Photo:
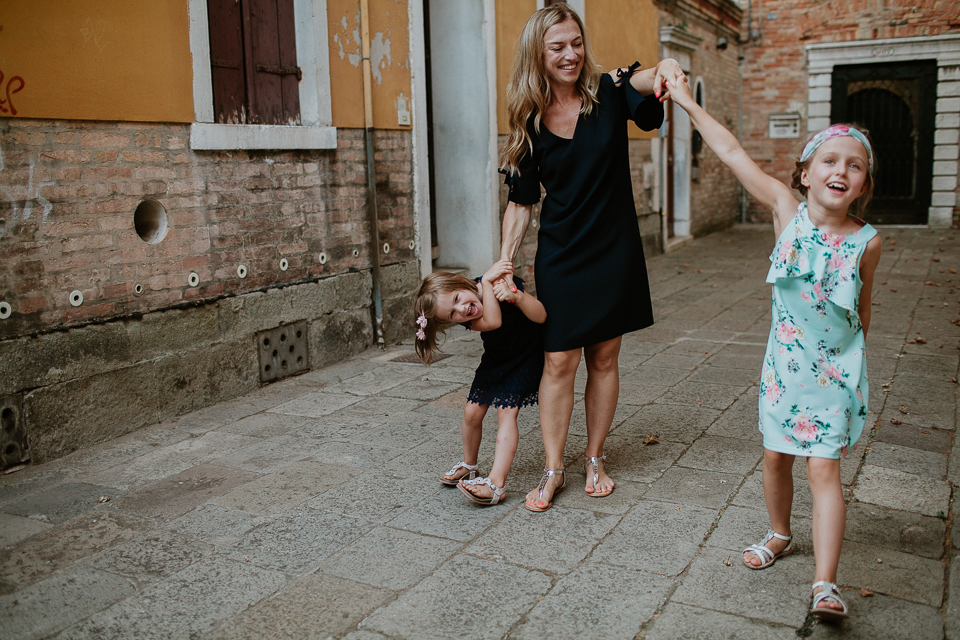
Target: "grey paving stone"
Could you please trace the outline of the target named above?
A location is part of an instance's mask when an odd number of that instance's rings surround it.
[[[387,636],[366,630],[358,630],[353,632],[352,632],[343,637],[343,640],[388,640]]]
[[[876,546],[847,541],[843,545],[838,572],[839,584],[863,587],[900,599],[936,607],[942,603],[944,589],[945,567],[940,562]]]
[[[325,442],[315,451],[310,454],[316,461],[332,464],[346,466],[364,471],[382,468],[401,453],[396,450],[373,446],[367,446],[361,447],[355,444],[343,442]]]
[[[95,568],[133,579],[139,587],[174,574],[209,554],[209,548],[181,534],[167,530],[162,529],[147,532],[136,538],[109,548],[83,562]]]
[[[585,404],[582,399],[578,399],[574,405],[571,417],[569,435],[577,435],[586,436],[586,413]],[[630,419],[637,411],[637,407],[625,400],[624,391],[621,386],[620,401],[617,406],[614,415],[611,426],[611,430],[617,429],[624,423]]]
[[[762,449],[762,436],[758,426],[759,419],[758,404],[758,396],[748,392],[736,400],[706,431],[707,435],[733,437],[741,439],[745,444],[750,443],[757,447]]]
[[[759,382],[760,372],[754,369],[710,366],[706,364],[697,368],[687,379],[688,381],[739,386],[751,386]]]
[[[957,385],[950,380],[940,381],[916,377],[898,375],[895,379],[890,393],[885,404],[882,418],[885,422],[890,419],[901,419],[903,423],[929,428],[955,430],[956,424]],[[902,413],[899,407],[905,407],[908,413]]]
[[[421,640],[447,640],[451,638],[502,639],[517,619],[529,610],[551,587],[550,578],[542,573],[504,563],[457,555],[430,576],[401,595],[397,600],[378,610],[360,624],[362,629],[377,631],[389,637],[414,638]],[[498,612],[493,617],[489,612]]]
[[[599,498],[593,497],[584,491],[586,484],[586,477],[583,473],[582,468],[571,465],[568,481],[572,483],[562,494],[562,503],[564,507],[574,509],[583,509],[606,514],[624,514],[632,508],[643,496],[649,488],[647,483],[632,482],[621,478],[616,469],[609,468],[615,483],[615,489],[613,493],[607,496]],[[525,498],[526,491],[518,492],[517,499],[521,500]],[[526,487],[527,491],[534,487]]]
[[[295,431],[311,423],[311,419],[305,417],[265,412],[261,412],[227,424],[219,429],[219,431],[260,438],[267,438],[284,435],[290,432]]]
[[[824,640],[837,638],[859,640],[938,640],[943,638],[943,621],[937,609],[883,596],[879,594],[868,597],[862,597],[858,589],[843,589],[842,596],[850,608],[850,618],[840,625],[825,623],[814,624],[810,629],[811,633],[808,637],[817,640]]]
[[[670,576],[679,575],[694,557],[707,534],[716,516],[716,512],[712,509],[643,500],[636,505],[602,541],[590,557],[590,561]]]
[[[0,629],[5,637],[26,640],[48,637],[58,630],[79,622],[101,610],[135,593],[136,589],[129,581],[119,576],[86,567],[76,567],[58,573],[52,577],[20,590],[16,594],[0,596]]]
[[[437,494],[442,488],[436,477],[395,478],[388,475],[378,474],[357,475],[349,481],[327,491],[307,503],[309,507],[341,514],[377,523],[384,523],[423,501]]]
[[[113,504],[116,509],[150,518],[167,519],[174,519],[202,504],[256,478],[256,474],[213,464],[204,464],[192,468],[114,501]]]
[[[0,513],[0,548],[11,546],[25,539],[51,529],[55,525],[27,517],[23,517]]]
[[[854,489],[854,495],[859,501],[901,510],[911,511],[930,516],[948,513],[951,490],[949,483],[942,481],[867,464],[863,468]]]
[[[222,621],[241,612],[283,586],[287,580],[283,574],[262,569],[250,563],[234,562],[218,557],[194,564],[168,579],[154,585],[139,595],[127,599],[91,617],[86,621],[65,631],[60,637],[64,639],[96,638],[104,640],[133,638],[154,639],[187,638],[196,637],[214,628]]]
[[[27,539],[15,546],[0,550],[0,590],[6,594],[14,587],[21,588],[44,578],[82,559],[120,542],[134,538],[142,532],[153,528],[153,524],[141,518],[98,508],[95,512],[80,517]]]
[[[677,383],[691,375],[689,370],[654,366],[648,363],[644,364],[631,370],[620,370],[620,384],[642,384],[658,386],[671,386]]]
[[[717,410],[705,408],[693,408],[689,406],[657,403],[642,407],[622,423],[615,431],[619,435],[645,436],[649,433],[654,433],[663,441],[691,443],[699,437],[720,414]]]
[[[313,461],[325,444],[320,440],[295,434],[288,434],[257,440],[239,449],[230,452],[226,455],[215,460],[215,464],[241,469],[258,474],[269,474],[284,468],[293,463],[303,461]]]
[[[938,380],[947,380],[957,375],[958,363],[956,356],[933,354],[923,354],[905,353],[899,360],[897,367],[897,375],[909,375]]]
[[[761,504],[759,510],[731,505],[726,508],[717,525],[707,540],[708,546],[724,548],[731,551],[731,562],[742,562],[742,552],[746,547],[760,542],[771,527],[765,507]],[[791,531],[796,552],[776,560],[778,567],[780,563],[806,562],[802,556],[812,554],[811,518],[794,515],[791,519]]]
[[[429,367],[422,375],[422,379],[445,382],[450,382],[469,386],[475,377],[476,369],[463,366],[453,366],[448,364],[447,366],[439,367]]]
[[[154,425],[149,425],[115,439],[84,449],[79,450],[62,459],[62,463],[74,469],[83,471],[104,470],[155,450],[191,438],[190,434],[177,428],[171,422]]]
[[[655,401],[663,395],[669,390],[669,386],[658,384],[650,384],[626,381],[620,383],[618,408],[621,406],[632,406],[635,411],[637,406],[641,406]]]
[[[320,567],[324,573],[354,580],[377,587],[398,591],[408,588],[418,582],[460,549],[462,543],[385,527],[376,527],[340,551],[322,561]]]
[[[399,451],[403,451],[433,439],[437,435],[454,427],[449,420],[417,413],[408,413],[397,417],[384,424],[361,432],[350,438],[351,442],[363,445],[367,444]]]
[[[349,468],[309,461],[291,463],[280,470],[251,480],[215,499],[213,503],[225,508],[242,510],[261,515],[274,515],[285,512],[330,489],[350,480],[356,472]]]
[[[422,405],[420,401],[370,396],[330,414],[327,419],[337,422],[354,425],[365,430],[385,423],[398,416],[413,410]]]
[[[45,491],[28,494],[21,500],[11,502],[1,510],[6,513],[55,524],[67,521],[95,509],[99,505],[98,498],[105,495],[116,496],[116,489],[84,483],[67,482],[51,487]]]
[[[236,543],[243,534],[256,526],[263,524],[266,520],[239,510],[225,508],[211,504],[205,504],[169,523],[167,528],[189,536],[201,542],[220,547],[226,546]]]
[[[945,455],[939,453],[917,449],[902,445],[894,445],[875,441],[872,445],[866,459],[869,464],[936,479],[944,479],[946,475],[948,459]]]
[[[673,584],[671,579],[619,567],[584,564],[559,580],[546,596],[526,615],[523,623],[511,633],[510,637],[519,640],[539,640],[545,638],[595,638],[631,640],[640,630],[642,624],[649,619],[665,599]],[[598,597],[598,590],[602,590],[602,597]]]
[[[645,496],[648,499],[695,505],[716,509],[723,505],[736,490],[741,480],[740,476],[717,472],[674,467],[668,469],[652,486]]]
[[[270,412],[284,414],[314,418],[325,416],[333,413],[343,408],[361,401],[361,396],[339,393],[332,393],[325,391],[318,391],[289,401],[276,406],[269,410]]]
[[[74,470],[65,465],[60,459],[51,463],[36,465],[28,465],[19,471],[9,474],[0,474],[0,505],[5,505],[19,501],[31,494],[48,490],[52,487],[63,483],[76,481],[78,473]]]
[[[417,379],[407,381],[384,392],[386,396],[424,401],[430,401],[452,392],[460,388],[463,384],[443,381]]]
[[[387,522],[390,527],[462,542],[468,542],[504,517],[523,500],[524,493],[519,490],[508,492],[507,500],[499,506],[488,508],[482,508],[466,499],[456,487],[449,487],[440,490],[429,499],[421,501]]]
[[[697,607],[670,602],[650,624],[644,636],[645,640],[795,640],[797,636],[796,629],[788,626],[772,625],[755,621],[748,618],[730,615]]]
[[[671,387],[669,391],[658,398],[658,402],[686,405],[724,410],[731,406],[749,387],[749,385],[723,385],[685,381]]]
[[[741,439],[713,436],[700,436],[677,462],[677,466],[710,471],[718,471],[740,475],[744,475],[755,467],[762,458],[763,452],[759,450],[751,443],[744,443]]]
[[[338,393],[368,396],[385,392],[405,382],[418,378],[424,374],[424,368],[391,363],[381,365],[376,368],[345,379],[338,384],[329,385],[324,391],[331,393]]]
[[[904,511],[899,511],[862,503],[852,503],[847,505],[847,513],[845,539],[856,542],[886,547],[894,550],[937,560],[944,554],[945,522],[941,519]]]
[[[814,570],[812,562],[808,563],[778,561],[773,570],[756,571],[748,569],[737,563],[729,550],[706,547],[694,561],[679,587],[671,598],[671,602],[702,607],[715,611],[798,628],[805,620],[810,601],[810,587]],[[731,565],[727,567],[723,561],[729,558]]]
[[[569,572],[580,563],[620,520],[620,516],[601,515],[578,509],[568,509],[558,505],[556,500],[552,509],[542,513],[533,513],[520,506],[495,525],[476,538],[474,542],[465,549],[466,553],[551,572]]]
[[[203,640],[248,640],[252,638],[279,638],[293,640],[325,640],[332,637],[341,637],[353,630],[360,621],[394,596],[392,592],[321,573],[315,572],[297,581],[273,596],[256,604],[235,618],[231,619],[212,632],[203,636]],[[360,631],[346,637],[384,638],[378,634]]]
[[[237,543],[223,550],[231,559],[296,575],[303,575],[316,570],[322,560],[343,548],[375,526],[367,521],[327,512],[305,508],[299,511],[288,513],[243,535]]]
[[[219,403],[181,416],[173,423],[180,430],[197,436],[219,428],[260,412],[260,408],[254,404],[249,403],[242,397],[231,401]]]
[[[607,457],[605,467],[615,480],[622,479],[640,483],[654,483],[688,448],[684,444],[666,441],[655,444],[644,445],[647,436],[622,435],[618,432],[608,437],[605,447]]]
[[[884,442],[894,445],[902,445],[926,451],[930,451],[946,455],[950,455],[953,438],[953,432],[926,428],[909,425],[899,425],[893,424],[888,421],[879,423],[874,440],[874,442]]]
[[[164,447],[111,468],[88,476],[88,481],[107,486],[126,492],[140,488],[204,463],[223,457],[231,452],[256,443],[256,439],[239,435],[214,431],[197,438],[192,438]]]
[[[947,598],[947,603],[944,615],[946,638],[953,640],[960,638],[960,561],[955,553],[951,560],[949,575],[949,587],[946,594]]]

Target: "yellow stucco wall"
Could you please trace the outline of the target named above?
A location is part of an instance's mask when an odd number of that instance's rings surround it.
[[[406,0],[370,0],[371,66],[373,70],[372,95],[375,128],[384,129],[406,129],[410,127],[398,125],[398,98],[406,97],[408,109],[412,109],[408,17],[408,6]],[[360,6],[358,0],[328,0],[327,5],[330,60],[333,125],[339,127],[357,128],[364,127],[363,87],[360,34]]]
[[[601,66],[608,70],[628,65],[638,59],[645,68],[654,66],[658,60],[658,18],[656,9],[651,0],[585,0],[585,24],[592,48]],[[536,9],[536,0],[497,0],[496,6],[497,16],[498,130],[502,135],[508,133],[505,105],[506,86],[509,79],[516,42],[527,19]],[[630,138],[656,138],[657,132],[645,133],[631,123],[629,127]]]
[[[187,122],[193,121],[192,71],[189,41],[187,0],[11,0],[0,3],[0,70],[4,75],[0,85],[0,99],[7,100],[7,91],[16,89],[20,83],[11,78],[22,78],[24,88],[9,96],[18,117],[37,118]],[[4,103],[0,116],[10,117],[15,114]]]

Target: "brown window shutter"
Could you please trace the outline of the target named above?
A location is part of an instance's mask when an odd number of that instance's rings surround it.
[[[236,0],[208,0],[209,35],[215,121],[219,123],[246,123],[246,103],[247,103],[243,48],[242,16],[239,4]]]
[[[248,122],[264,124],[300,124],[299,102],[299,82],[302,74],[297,64],[293,0],[243,0],[247,12],[251,67],[248,71],[250,115]]]

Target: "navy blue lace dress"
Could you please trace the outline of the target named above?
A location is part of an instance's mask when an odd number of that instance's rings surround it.
[[[539,135],[530,120],[528,130],[533,142],[533,153],[524,154],[519,163],[519,174],[508,175],[509,200],[523,206],[539,203],[541,183],[546,193],[541,210],[535,270],[537,296],[548,312],[543,334],[546,352],[566,351],[595,344],[653,324],[651,299],[630,176],[627,119],[632,119],[643,131],[658,128],[664,119],[662,105],[652,96],[644,98],[627,82],[617,85],[608,74],[603,74],[598,91],[599,103],[589,116],[580,115],[572,140],[556,136],[541,123]]]
[[[521,407],[538,403],[538,393],[544,362],[544,352],[542,338],[542,325],[531,321],[512,303],[500,302],[502,325],[497,329],[480,333],[484,350],[468,396],[468,401],[495,407]],[[523,291],[523,279],[514,277],[518,290]]]

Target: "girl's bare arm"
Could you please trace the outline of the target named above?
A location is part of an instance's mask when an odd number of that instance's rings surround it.
[[[858,306],[858,312],[865,337],[867,335],[871,319],[872,307],[872,287],[876,268],[880,259],[882,248],[880,237],[876,236],[868,242],[860,261],[860,276],[862,284]]]
[[[734,135],[702,109],[692,97],[685,78],[669,83],[670,95],[674,102],[688,113],[692,121],[701,134],[705,143],[715,152],[722,162],[730,168],[747,191],[763,205],[773,211],[775,230],[778,238],[783,227],[791,221],[795,215],[799,201],[787,185],[764,173],[742,148]]]

